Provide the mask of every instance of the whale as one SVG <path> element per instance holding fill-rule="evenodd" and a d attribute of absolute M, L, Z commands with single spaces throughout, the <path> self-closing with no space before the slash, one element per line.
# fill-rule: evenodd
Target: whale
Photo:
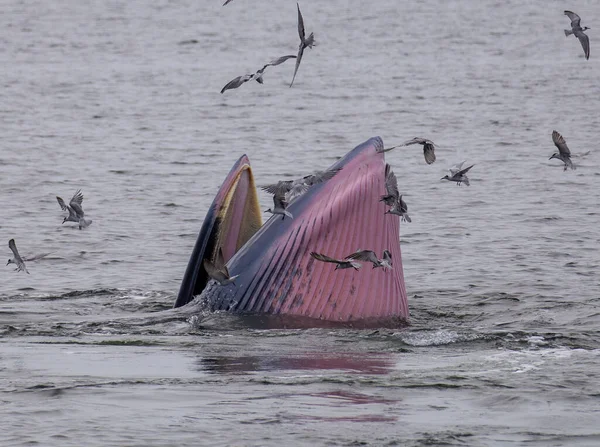
<path fill-rule="evenodd" d="M 328 169 L 340 169 L 335 176 L 322 183 L 316 184 L 288 204 L 287 209 L 293 216 L 292 220 L 275 214 L 263 224 L 256 186 L 249 159 L 245 154 L 237 160 L 224 180 L 207 212 L 184 274 L 174 308 L 188 306 L 209 312 L 223 312 L 244 315 L 262 315 L 296 317 L 316 326 L 319 321 L 349 323 L 409 322 L 409 313 L 400 248 L 400 216 L 386 213 L 388 206 L 379 199 L 386 194 L 385 183 L 386 161 L 381 137 L 373 137 L 351 150 Z M 311 256 L 311 251 L 342 259 L 359 249 L 371 249 L 380 256 L 385 249 L 391 253 L 393 269 L 374 268 L 367 262 L 359 269 L 337 269 L 335 264 L 320 261 Z M 210 278 L 203 265 L 205 259 L 212 262 L 221 255 L 234 281 L 224 286 Z"/>

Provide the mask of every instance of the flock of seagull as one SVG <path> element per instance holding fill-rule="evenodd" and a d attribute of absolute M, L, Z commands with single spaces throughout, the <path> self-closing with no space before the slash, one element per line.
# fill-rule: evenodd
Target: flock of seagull
<path fill-rule="evenodd" d="M 284 180 L 261 188 L 273 196 L 274 207 L 265 211 L 274 214 L 293 219 L 293 215 L 286 209 L 290 201 L 306 192 L 313 185 L 327 181 L 337 174 L 339 168 L 311 174 L 295 180 Z M 305 50 L 316 45 L 312 31 L 307 38 L 303 17 L 297 2 L 298 24 L 298 31 L 300 42 L 297 55 L 286 55 L 272 60 L 254 73 L 238 76 L 226 84 L 221 90 L 221 94 L 228 90 L 237 88 L 252 79 L 263 85 L 263 76 L 267 67 L 280 65 L 290 59 L 296 59 L 295 67 L 290 88 L 293 84 Z M 385 249 L 380 260 L 372 250 L 360 249 L 341 260 L 335 259 L 323 254 L 313 252 L 309 253 L 315 260 L 336 264 L 336 270 L 351 268 L 358 269 L 362 266 L 358 261 L 372 262 L 373 268 L 381 267 L 385 270 L 392 268 L 391 253 Z M 390 208 L 384 213 L 398 215 L 404 222 L 411 222 L 407 205 L 399 191 L 397 179 L 389 164 L 386 164 L 385 177 L 386 194 L 379 198 Z M 76 222 L 80 230 L 90 225 L 93 221 L 86 218 L 82 207 L 83 195 L 79 189 L 73 196 L 67 205 L 62 198 L 57 196 L 57 200 L 62 210 L 68 212 L 68 216 L 64 217 L 63 222 Z M 230 277 L 222 253 L 220 249 L 214 262 L 204 260 L 204 267 L 210 277 L 222 285 L 233 284 L 236 276 Z M 581 26 L 581 17 L 573 12 L 565 9 L 564 13 L 571 21 L 571 30 L 564 30 L 565 36 L 575 35 L 581 44 L 587 61 L 590 54 L 589 37 L 583 32 L 591 28 Z M 554 129 L 551 139 L 559 151 L 549 158 L 562 160 L 565 169 L 576 169 L 571 160 L 571 153 L 563 136 Z M 399 147 L 419 144 L 423 146 L 424 157 L 427 164 L 435 163 L 435 143 L 428 139 L 416 137 L 399 145 L 381 150 L 386 152 Z M 14 239 L 9 239 L 9 246 L 14 256 L 6 264 L 16 264 L 16 271 L 24 271 L 29 274 L 25 264 L 46 257 L 50 252 L 23 258 L 19 253 Z M 464 161 L 448 169 L 449 173 L 440 179 L 470 186 L 467 173 L 474 165 L 463 168 Z M 223 6 L 228 4 L 233 0 L 226 0 Z"/>
<path fill-rule="evenodd" d="M 62 210 L 66 211 L 70 214 L 64 218 L 62 223 L 69 222 L 76 222 L 80 230 L 92 224 L 92 219 L 85 219 L 85 214 L 82 207 L 83 197 L 81 190 L 77 190 L 71 199 L 68 206 L 60 196 L 55 196 Z M 8 260 L 7 265 L 12 264 L 16 265 L 15 271 L 23 271 L 29 274 L 28 270 L 26 267 L 25 262 L 34 262 L 47 256 L 53 252 L 50 252 L 28 257 L 22 257 L 19 253 L 14 239 L 10 239 L 8 244 L 13 254 L 13 258 Z"/>
<path fill-rule="evenodd" d="M 265 211 L 277 215 L 282 215 L 282 220 L 287 217 L 293 220 L 293 216 L 286 208 L 291 200 L 307 191 L 312 185 L 329 180 L 339 171 L 335 169 L 310 175 L 294 180 L 283 180 L 274 184 L 263 186 L 262 189 L 273 195 L 274 206 Z M 290 55 L 279 58 L 266 65 L 255 73 L 237 77 L 224 86 L 221 92 L 238 87 L 248 81 L 253 79 L 262 84 L 262 74 L 267 67 L 281 64 L 291 58 L 296 58 L 296 65 L 290 88 L 293 83 L 305 48 L 312 48 L 315 44 L 313 32 L 306 39 L 303 18 L 298 3 L 298 29 L 300 40 L 298 56 Z M 336 259 L 322 253 L 310 252 L 311 256 L 318 261 L 337 264 L 335 270 L 352 268 L 357 270 L 362 267 L 358 261 L 373 262 L 373 268 L 384 266 L 384 270 L 392 268 L 391 253 L 385 249 L 380 260 L 374 251 L 360 249 L 342 259 Z M 404 222 L 411 222 L 408 212 L 408 207 L 399 191 L 397 179 L 389 164 L 386 164 L 385 177 L 386 194 L 380 198 L 389 208 L 385 213 L 399 215 Z M 565 30 L 565 36 L 573 35 L 578 38 L 583 48 L 586 60 L 590 58 L 589 39 L 584 32 L 588 27 L 581 28 L 581 18 L 572 11 L 565 10 L 564 14 L 571 20 L 571 30 Z M 552 133 L 552 139 L 558 151 L 549 158 L 563 161 L 565 172 L 568 168 L 575 169 L 569 149 L 563 136 L 555 130 Z M 423 146 L 424 159 L 428 165 L 436 161 L 435 150 L 436 146 L 434 142 L 425 138 L 416 137 L 399 145 L 381 150 L 386 152 L 399 147 L 419 144 Z M 463 168 L 465 160 L 447 169 L 449 173 L 440 179 L 454 182 L 459 186 L 463 184 L 469 187 L 470 183 L 467 173 L 473 168 L 473 164 Z M 232 283 L 221 256 L 214 265 L 209 262 L 205 266 L 209 276 L 224 285 Z M 227 0 L 224 6 L 233 1 Z"/>
<path fill-rule="evenodd" d="M 305 48 L 311 48 L 316 45 L 314 37 L 314 33 L 311 32 L 307 38 L 306 36 L 303 17 L 297 2 L 298 24 L 298 31 L 300 42 L 297 55 L 288 55 L 277 58 L 265 65 L 254 73 L 239 76 L 230 81 L 221 89 L 220 93 L 223 94 L 226 90 L 239 88 L 243 84 L 251 80 L 256 80 L 259 84 L 263 84 L 263 75 L 264 71 L 267 67 L 280 65 L 289 59 L 295 58 L 296 62 L 294 72 L 290 86 L 291 88 L 294 81 L 304 53 Z M 222 5 L 224 6 L 233 0 L 228 0 Z"/>

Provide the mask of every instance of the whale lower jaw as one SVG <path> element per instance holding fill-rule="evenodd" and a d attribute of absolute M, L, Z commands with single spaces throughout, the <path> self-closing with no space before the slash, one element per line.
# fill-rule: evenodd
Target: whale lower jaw
<path fill-rule="evenodd" d="M 409 314 L 403 274 L 399 238 L 400 216 L 385 213 L 388 207 L 378 199 L 385 194 L 385 163 L 381 138 L 372 138 L 354 149 L 330 168 L 342 168 L 334 177 L 323 183 L 312 186 L 307 192 L 291 202 L 287 209 L 293 215 L 294 219 L 283 219 L 277 215 L 272 217 L 228 258 L 229 275 L 237 275 L 235 283 L 223 286 L 213 281 L 205 281 L 201 288 L 185 284 L 188 272 L 182 283 L 183 294 L 192 289 L 196 292 L 182 300 L 188 302 L 197 294 L 195 304 L 212 311 L 226 311 L 245 315 L 286 317 L 289 321 L 302 321 L 304 326 L 318 326 L 316 320 L 364 326 L 380 326 L 386 321 L 397 323 L 408 320 Z M 318 261 L 309 255 L 313 251 L 341 260 L 358 249 L 372 249 L 381 257 L 384 250 L 390 250 L 394 266 L 390 270 L 369 268 L 336 270 L 335 264 Z M 218 208 L 218 197 L 229 197 L 231 219 L 228 228 L 237 228 L 244 213 L 235 210 L 248 207 L 246 196 L 243 200 L 231 201 L 238 192 L 231 192 L 230 176 L 235 176 L 235 165 L 214 200 Z M 221 235 L 218 244 L 211 241 L 212 232 L 204 230 L 208 220 L 215 220 L 211 207 L 196 245 L 229 247 L 228 234 Z M 198 254 L 195 248 L 187 271 L 196 267 Z M 273 322 L 281 319 L 266 318 Z M 239 193 L 249 193 L 242 188 Z"/>

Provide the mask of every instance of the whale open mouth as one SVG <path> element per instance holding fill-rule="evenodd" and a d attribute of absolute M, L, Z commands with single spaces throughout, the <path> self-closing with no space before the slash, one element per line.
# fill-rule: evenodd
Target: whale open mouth
<path fill-rule="evenodd" d="M 329 180 L 312 186 L 302 195 L 292 201 L 287 208 L 294 217 L 290 219 L 273 216 L 262 227 L 253 176 L 246 156 L 241 157 L 227 176 L 207 214 L 183 279 L 175 308 L 194 300 L 210 310 L 223 310 L 246 314 L 288 315 L 339 322 L 350 322 L 359 320 L 397 318 L 408 319 L 408 308 L 402 266 L 399 238 L 400 219 L 397 215 L 385 213 L 389 207 L 379 200 L 386 192 L 383 144 L 380 138 L 372 138 L 351 151 L 329 169 L 341 169 Z M 309 255 L 313 251 L 341 260 L 359 249 L 369 249 L 381 256 L 384 250 L 389 250 L 393 261 L 393 269 L 372 268 L 367 262 L 361 269 L 335 269 L 335 264 L 318 261 Z M 239 275 L 233 284 L 223 286 L 209 279 L 202 266 L 203 259 L 213 260 L 221 247 L 230 275 Z"/>
<path fill-rule="evenodd" d="M 202 292 L 210 279 L 203 265 L 204 258 L 213 262 L 220 248 L 226 262 L 251 238 L 262 225 L 261 212 L 248 156 L 244 155 L 237 160 L 221 186 L 210 207 L 205 218 L 187 267 L 174 308 L 185 305 Z"/>

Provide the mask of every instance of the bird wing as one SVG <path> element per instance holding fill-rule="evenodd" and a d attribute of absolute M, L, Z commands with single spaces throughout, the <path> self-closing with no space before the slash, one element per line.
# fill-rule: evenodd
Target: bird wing
<path fill-rule="evenodd" d="M 448 172 L 449 170 L 451 176 L 453 176 L 457 174 L 461 170 L 463 165 L 466 162 L 464 161 L 461 162 L 456 164 L 448 169 Z"/>
<path fill-rule="evenodd" d="M 419 137 L 416 137 L 412 139 L 405 142 L 400 145 L 402 146 L 406 146 L 414 144 L 424 144 L 428 143 L 432 145 L 434 145 L 434 143 L 430 140 Z"/>
<path fill-rule="evenodd" d="M 568 16 L 571 21 L 571 26 L 580 26 L 580 24 L 581 18 L 575 13 L 571 11 L 566 10 L 565 9 L 564 14 Z"/>
<path fill-rule="evenodd" d="M 297 4 L 298 16 L 298 31 L 301 42 L 301 46 L 304 43 L 305 39 L 305 29 L 302 15 L 299 6 L 298 2 Z"/>
<path fill-rule="evenodd" d="M 263 186 L 260 188 L 271 194 L 284 194 L 290 191 L 292 187 L 293 181 L 280 181 L 277 183 Z"/>
<path fill-rule="evenodd" d="M 336 168 L 324 171 L 319 171 L 313 174 L 303 177 L 303 183 L 309 186 L 320 183 L 324 182 L 334 177 L 342 168 Z"/>
<path fill-rule="evenodd" d="M 472 165 L 468 167 L 464 169 L 463 169 L 456 173 L 457 176 L 461 176 L 467 173 L 474 165 Z"/>
<path fill-rule="evenodd" d="M 330 169 L 323 172 L 319 172 L 318 175 L 314 175 L 313 178 L 313 182 L 316 183 L 320 183 L 329 180 L 335 176 L 341 169 L 342 168 L 333 168 L 335 169 Z"/>
<path fill-rule="evenodd" d="M 229 82 L 222 88 L 221 93 L 221 94 L 225 92 L 225 91 L 229 89 L 233 89 L 237 88 L 247 81 L 252 78 L 252 75 L 242 75 L 244 76 L 239 76 L 235 78 Z"/>
<path fill-rule="evenodd" d="M 435 151 L 434 153 L 435 148 L 434 144 L 433 144 L 429 142 L 425 142 L 424 146 L 423 144 L 424 157 L 427 164 L 431 164 L 436 161 Z"/>
<path fill-rule="evenodd" d="M 294 81 L 303 55 L 304 49 L 304 47 L 302 43 L 301 42 L 299 49 L 295 66 L 295 70 L 294 73 L 293 78 L 290 84 L 290 88 L 292 86 Z"/>
<path fill-rule="evenodd" d="M 288 204 L 285 198 L 285 193 L 276 193 L 273 197 L 274 205 L 275 209 L 284 209 L 286 208 Z"/>
<path fill-rule="evenodd" d="M 310 187 L 310 186 L 303 183 L 299 183 L 294 185 L 293 185 L 290 190 L 286 193 L 285 194 L 286 201 L 290 201 L 296 197 L 301 195 L 307 192 Z"/>
<path fill-rule="evenodd" d="M 323 262 L 335 263 L 338 264 L 343 263 L 343 261 L 338 260 L 322 254 L 314 252 L 309 253 L 313 258 Z"/>
<path fill-rule="evenodd" d="M 400 206 L 400 211 L 403 212 L 407 212 L 407 207 L 408 209 L 406 202 L 402 199 L 402 195 L 400 195 L 398 199 L 398 202 Z"/>
<path fill-rule="evenodd" d="M 590 52 L 589 42 L 589 38 L 584 32 L 580 32 L 576 34 L 583 48 L 586 60 L 590 59 L 589 58 Z"/>
<path fill-rule="evenodd" d="M 83 195 L 81 191 L 82 190 L 77 190 L 77 192 L 75 193 L 70 201 L 69 205 L 72 206 L 73 206 L 73 204 L 81 205 L 83 201 Z"/>
<path fill-rule="evenodd" d="M 79 203 L 73 202 L 71 203 L 71 207 L 74 212 L 78 218 L 80 218 L 84 217 L 85 214 L 82 208 Z"/>
<path fill-rule="evenodd" d="M 230 3 L 232 0 L 226 0 L 224 4 L 222 5 L 224 6 Z"/>
<path fill-rule="evenodd" d="M 370 262 L 374 263 L 378 263 L 378 259 L 376 253 L 372 250 L 360 250 L 360 249 L 355 252 L 347 256 L 345 259 L 351 259 Z"/>
<path fill-rule="evenodd" d="M 216 268 L 221 269 L 224 267 L 225 267 L 226 263 L 224 259 L 224 257 L 221 246 L 219 248 L 215 259 L 215 263 L 214 264 Z"/>
<path fill-rule="evenodd" d="M 56 197 L 58 202 L 60 206 L 63 211 L 67 211 L 68 209 L 68 208 L 64 201 L 61 197 L 57 196 Z"/>
<path fill-rule="evenodd" d="M 286 55 L 273 60 L 266 65 L 264 66 L 275 66 L 283 63 L 289 59 L 291 58 L 295 58 L 298 56 L 294 55 Z"/>
<path fill-rule="evenodd" d="M 565 140 L 561 134 L 554 130 L 552 134 L 552 139 L 554 143 L 558 149 L 561 155 L 571 156 L 570 155 L 570 151 L 567 145 Z"/>
<path fill-rule="evenodd" d="M 383 260 L 387 260 L 390 264 L 391 266 L 392 260 L 392 256 L 390 251 L 386 249 L 383 252 Z"/>
<path fill-rule="evenodd" d="M 395 198 L 397 198 L 399 194 L 397 179 L 395 175 L 391 169 L 391 167 L 388 163 L 386 166 L 386 172 L 385 185 L 387 193 Z"/>
<path fill-rule="evenodd" d="M 10 239 L 9 242 L 9 247 L 13 253 L 15 260 L 17 264 L 21 261 L 22 263 L 22 259 L 18 252 L 14 239 Z"/>
<path fill-rule="evenodd" d="M 53 252 L 47 252 L 49 253 L 44 253 L 40 254 L 30 257 L 24 257 L 23 260 L 27 262 L 30 262 L 38 260 L 47 256 Z"/>
<path fill-rule="evenodd" d="M 222 271 L 207 259 L 203 259 L 203 266 L 209 277 L 216 280 L 220 282 L 228 278 L 225 277 L 225 276 L 223 271 Z"/>

